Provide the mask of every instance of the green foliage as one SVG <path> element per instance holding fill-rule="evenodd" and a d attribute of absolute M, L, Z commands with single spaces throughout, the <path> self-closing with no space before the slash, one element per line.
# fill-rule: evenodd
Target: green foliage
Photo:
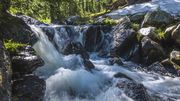
<path fill-rule="evenodd" d="M 11 53 L 15 53 L 19 50 L 18 49 L 24 46 L 26 46 L 26 44 L 23 44 L 15 42 L 11 40 L 8 40 L 4 42 L 4 45 L 7 50 Z"/>
<path fill-rule="evenodd" d="M 140 24 L 136 23 L 132 23 L 131 25 L 131 29 L 132 28 L 136 31 L 138 31 L 140 27 Z"/>
<path fill-rule="evenodd" d="M 164 29 L 160 28 L 159 28 L 155 30 L 156 36 L 157 39 L 162 40 L 160 39 L 165 39 L 165 33 Z"/>
<path fill-rule="evenodd" d="M 104 4 L 106 4 L 110 1 L 108 0 L 98 0 L 100 1 L 92 0 L 11 0 L 11 6 L 9 10 L 10 12 L 14 14 L 18 13 L 22 13 L 26 15 L 30 16 L 43 22 L 48 23 L 53 22 L 58 20 L 58 21 L 62 22 L 70 16 L 73 16 L 78 15 L 82 17 L 91 17 L 99 15 L 105 12 L 106 11 L 106 7 L 105 9 Z"/>
<path fill-rule="evenodd" d="M 103 24 L 106 25 L 114 25 L 118 24 L 118 20 L 110 19 L 111 18 L 106 18 L 103 20 Z"/>

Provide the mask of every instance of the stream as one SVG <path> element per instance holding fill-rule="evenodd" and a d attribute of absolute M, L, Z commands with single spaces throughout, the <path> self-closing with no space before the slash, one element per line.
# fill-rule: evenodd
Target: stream
<path fill-rule="evenodd" d="M 61 26 L 57 25 L 47 26 L 49 27 L 43 26 L 37 26 L 31 25 L 31 29 L 35 32 L 39 40 L 33 47 L 39 56 L 45 61 L 45 65 L 37 69 L 34 73 L 40 77 L 46 79 L 46 89 L 44 99 L 44 101 L 137 101 L 130 97 L 132 94 L 127 95 L 127 90 L 122 87 L 117 87 L 118 84 L 123 84 L 123 82 L 129 82 L 131 81 L 126 79 L 129 78 L 134 82 L 138 84 L 142 84 L 142 86 L 146 89 L 149 101 L 180 101 L 180 77 L 173 77 L 163 76 L 159 74 L 151 72 L 147 72 L 137 69 L 139 66 L 131 62 L 127 62 L 123 61 L 124 65 L 120 66 L 116 64 L 112 65 L 109 65 L 109 58 L 103 57 L 105 58 L 99 57 L 95 51 L 89 53 L 90 57 L 90 61 L 95 65 L 95 69 L 89 71 L 85 70 L 85 68 L 82 61 L 83 61 L 80 55 L 73 54 L 69 55 L 65 55 L 61 54 L 61 52 L 64 46 L 69 40 L 79 42 L 85 47 L 85 43 L 86 39 L 83 35 L 84 30 L 86 30 L 88 26 L 70 26 L 74 32 L 70 31 L 68 32 L 66 27 Z M 108 50 L 111 45 L 108 41 L 111 36 L 106 32 L 101 31 L 104 36 L 99 45 L 95 46 L 94 50 L 101 45 L 105 45 L 100 49 Z M 115 78 L 114 75 L 118 73 L 119 73 L 128 77 L 123 77 Z M 48 30 L 52 35 L 47 35 L 44 30 L 44 29 Z"/>

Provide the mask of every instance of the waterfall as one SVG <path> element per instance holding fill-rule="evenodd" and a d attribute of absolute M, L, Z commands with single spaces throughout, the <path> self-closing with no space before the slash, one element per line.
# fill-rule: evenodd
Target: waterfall
<path fill-rule="evenodd" d="M 46 81 L 46 89 L 44 99 L 44 101 L 137 101 L 130 97 L 130 95 L 126 94 L 126 89 L 120 88 L 117 87 L 118 82 L 124 82 L 127 80 L 124 78 L 115 78 L 113 74 L 119 73 L 125 75 L 129 78 L 131 78 L 133 82 L 144 85 L 150 97 L 150 101 L 180 101 L 180 78 L 178 77 L 173 78 L 164 76 L 154 73 L 147 73 L 143 71 L 138 70 L 135 68 L 137 65 L 130 62 L 126 62 L 124 66 L 119 66 L 115 64 L 113 65 L 108 65 L 108 58 L 104 58 L 98 57 L 96 52 L 90 52 L 90 61 L 94 64 L 96 69 L 91 71 L 91 72 L 84 69 L 83 60 L 79 55 L 71 54 L 73 55 L 64 55 L 61 53 L 64 46 L 69 40 L 73 41 L 77 41 L 81 43 L 85 47 L 87 41 L 83 34 L 88 27 L 89 26 L 70 26 L 70 30 L 67 31 L 67 27 L 59 26 L 49 26 L 45 28 L 53 30 L 52 38 L 45 33 L 42 26 L 30 26 L 35 33 L 39 40 L 33 47 L 38 55 L 45 61 L 45 65 L 37 69 L 34 73 L 39 76 L 44 78 Z M 104 32 L 103 36 L 100 42 L 101 46 L 106 45 L 109 43 L 106 36 L 110 35 Z"/>

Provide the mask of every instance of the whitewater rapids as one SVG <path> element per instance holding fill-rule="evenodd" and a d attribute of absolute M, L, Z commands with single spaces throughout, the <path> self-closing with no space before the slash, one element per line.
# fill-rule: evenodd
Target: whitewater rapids
<path fill-rule="evenodd" d="M 146 73 L 135 68 L 137 65 L 130 62 L 125 62 L 125 66 L 121 66 L 115 65 L 111 66 L 107 64 L 108 58 L 101 58 L 96 55 L 96 53 L 91 53 L 90 59 L 95 66 L 96 70 L 92 70 L 92 72 L 86 71 L 82 63 L 82 60 L 79 55 L 69 55 L 67 56 L 60 54 L 50 41 L 48 40 L 48 36 L 45 35 L 41 29 L 35 26 L 31 26 L 32 29 L 36 34 L 39 40 L 33 47 L 39 56 L 45 61 L 45 65 L 37 69 L 34 73 L 39 76 L 46 80 L 46 89 L 44 99 L 44 101 L 135 101 L 126 95 L 123 90 L 116 87 L 116 85 L 120 79 L 112 77 L 113 75 L 119 72 L 126 75 L 131 78 L 135 81 L 144 85 L 148 89 L 148 94 L 153 96 L 155 95 L 164 98 L 164 101 L 169 101 L 168 98 L 172 99 L 172 101 L 180 101 L 180 78 L 178 77 L 174 78 L 162 76 L 158 74 L 154 73 Z"/>

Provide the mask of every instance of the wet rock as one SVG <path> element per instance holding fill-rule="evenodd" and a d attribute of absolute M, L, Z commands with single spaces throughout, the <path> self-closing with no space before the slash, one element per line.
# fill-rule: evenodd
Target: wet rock
<path fill-rule="evenodd" d="M 164 69 L 164 67 L 161 63 L 157 62 L 156 62 L 151 65 L 147 67 L 147 68 L 148 71 L 152 71 L 159 74 L 168 76 L 172 76 L 172 74 L 170 74 L 168 70 L 167 71 L 165 67 Z M 168 68 L 167 67 L 167 69 L 168 69 Z"/>
<path fill-rule="evenodd" d="M 3 44 L 0 40 L 0 101 L 11 101 L 11 78 L 12 73 L 11 66 L 10 58 L 7 52 L 7 50 L 6 52 L 3 46 Z"/>
<path fill-rule="evenodd" d="M 164 52 L 162 47 L 160 45 L 149 38 L 148 37 L 144 37 L 141 41 L 142 47 L 142 53 L 143 63 L 147 65 L 149 65 L 157 61 L 160 61 L 164 59 L 165 57 L 165 52 Z"/>
<path fill-rule="evenodd" d="M 119 24 L 115 26 L 112 32 L 111 33 L 113 34 L 113 38 L 114 40 L 113 45 L 111 49 L 111 53 L 110 51 L 111 56 L 115 57 L 119 56 L 125 58 L 129 56 L 134 46 L 135 43 L 136 45 L 136 34 L 134 30 L 130 29 L 131 22 L 130 21 L 128 17 L 124 17 L 126 18 L 122 18 Z"/>
<path fill-rule="evenodd" d="M 180 46 L 180 23 L 174 30 L 172 33 L 172 39 L 176 40 L 175 41 L 178 45 L 179 46 Z M 180 47 L 179 47 L 179 48 L 180 48 Z"/>
<path fill-rule="evenodd" d="M 150 96 L 148 94 L 146 89 L 142 84 L 138 83 L 135 82 L 127 79 L 120 79 L 117 84 L 116 86 L 120 89 L 122 89 L 127 96 L 131 98 L 135 101 L 151 101 Z"/>
<path fill-rule="evenodd" d="M 13 91 L 12 100 L 13 101 L 43 101 L 43 99 L 45 92 L 45 85 L 46 85 L 44 80 L 39 78 L 39 77 L 32 75 L 28 75 L 30 76 L 26 76 L 21 79 L 17 80 L 13 82 L 12 93 Z"/>
<path fill-rule="evenodd" d="M 95 49 L 97 49 L 99 45 L 97 44 L 100 44 L 103 40 L 102 41 L 102 36 L 103 36 L 101 32 L 101 27 L 99 26 L 91 26 L 84 32 L 85 38 L 85 49 L 90 52 L 95 51 L 97 50 Z"/>
<path fill-rule="evenodd" d="M 28 25 L 21 19 L 8 13 L 4 13 L 2 14 L 1 12 L 0 17 L 0 38 L 3 38 L 5 40 L 12 40 L 16 42 L 28 44 L 34 45 L 38 40 L 38 39 L 34 33 Z"/>
<path fill-rule="evenodd" d="M 31 17 L 24 15 L 20 14 L 16 14 L 18 18 L 22 19 L 26 24 L 35 25 L 48 25 L 35 19 Z"/>
<path fill-rule="evenodd" d="M 69 42 L 65 47 L 63 50 L 63 54 L 67 55 L 70 54 L 80 54 L 83 59 L 89 59 L 89 55 L 84 48 L 80 42 Z"/>
<path fill-rule="evenodd" d="M 113 76 L 116 78 L 125 78 L 129 80 L 133 81 L 133 79 L 127 75 L 122 73 L 118 73 Z"/>
<path fill-rule="evenodd" d="M 42 31 L 47 35 L 49 40 L 52 42 L 53 42 L 55 34 L 55 32 L 54 28 L 48 27 L 41 27 Z"/>
<path fill-rule="evenodd" d="M 170 54 L 170 60 L 176 64 L 180 66 L 180 51 L 172 51 Z"/>
<path fill-rule="evenodd" d="M 85 67 L 85 69 L 90 71 L 90 70 L 95 68 L 94 64 L 89 60 L 85 59 L 84 61 L 83 59 L 83 63 Z"/>
<path fill-rule="evenodd" d="M 13 76 L 14 80 L 16 78 L 21 78 L 23 75 L 30 74 L 36 69 L 40 66 L 44 65 L 44 63 L 42 59 L 38 56 L 34 54 L 36 52 L 31 48 L 33 47 L 27 46 L 25 47 L 23 47 L 25 48 L 21 50 L 18 54 L 11 57 L 12 63 Z"/>
<path fill-rule="evenodd" d="M 142 26 L 155 26 L 159 27 L 162 26 L 166 26 L 172 23 L 173 21 L 173 17 L 168 13 L 159 9 L 155 10 L 157 11 L 148 12 L 145 16 L 144 20 L 142 24 Z"/>
<path fill-rule="evenodd" d="M 122 58 L 118 58 L 114 57 L 116 58 L 110 58 L 109 60 L 109 64 L 112 65 L 116 64 L 121 65 L 123 65 L 123 63 L 121 59 Z"/>

